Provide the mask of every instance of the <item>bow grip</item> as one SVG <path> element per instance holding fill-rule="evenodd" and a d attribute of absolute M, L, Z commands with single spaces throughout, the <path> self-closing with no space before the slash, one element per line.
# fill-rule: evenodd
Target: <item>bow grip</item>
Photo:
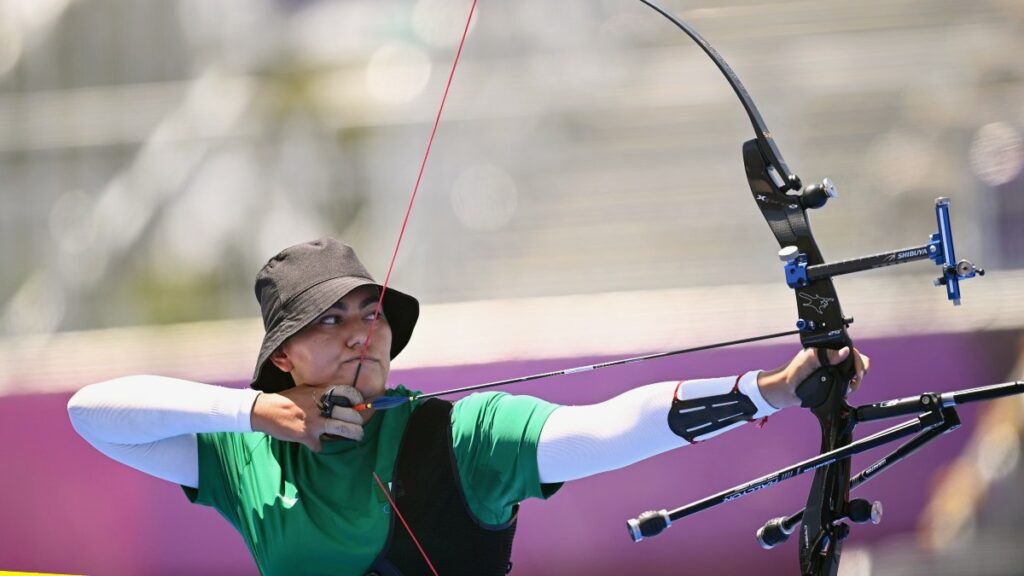
<path fill-rule="evenodd" d="M 855 373 L 854 361 L 852 352 L 844 361 L 836 365 L 830 365 L 826 348 L 816 348 L 817 356 L 821 366 L 797 386 L 796 394 L 801 401 L 801 407 L 814 410 L 820 406 L 828 399 L 830 390 L 834 384 L 836 378 L 840 378 L 848 385 Z M 844 389 L 843 396 L 847 394 Z"/>

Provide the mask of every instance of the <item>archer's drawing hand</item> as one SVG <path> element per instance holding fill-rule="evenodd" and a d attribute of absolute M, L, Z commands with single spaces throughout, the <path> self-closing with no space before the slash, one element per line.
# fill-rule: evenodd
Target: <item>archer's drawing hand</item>
<path fill-rule="evenodd" d="M 358 441 L 363 438 L 363 417 L 352 408 L 336 406 L 330 418 L 321 416 L 318 400 L 331 386 L 300 385 L 277 393 L 264 393 L 259 395 L 254 404 L 251 418 L 253 430 L 263 432 L 280 440 L 301 443 L 317 453 L 321 448 L 321 436 L 328 435 L 343 437 Z M 334 386 L 334 395 L 347 397 L 353 406 L 363 402 L 362 395 L 353 386 Z"/>
<path fill-rule="evenodd" d="M 798 353 L 788 364 L 775 370 L 762 372 L 758 378 L 758 385 L 764 398 L 777 409 L 798 405 L 802 402 L 796 394 L 797 387 L 821 366 L 816 349 L 808 348 Z M 870 368 L 870 358 L 853 348 L 855 374 L 850 384 L 850 393 L 859 387 Z M 849 346 L 838 350 L 827 350 L 828 359 L 831 365 L 841 364 L 851 353 Z"/>

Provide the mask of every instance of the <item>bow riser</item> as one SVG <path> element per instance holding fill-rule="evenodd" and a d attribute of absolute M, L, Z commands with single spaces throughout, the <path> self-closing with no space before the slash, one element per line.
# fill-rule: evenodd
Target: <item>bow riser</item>
<path fill-rule="evenodd" d="M 800 535 L 800 559 L 802 574 L 835 574 L 838 569 L 841 541 L 845 527 L 834 522 L 845 515 L 850 489 L 850 464 L 848 459 L 817 468 L 808 498 Z M 823 264 L 824 260 L 812 234 L 806 211 L 799 197 L 787 195 L 784 190 L 787 184 L 774 170 L 770 157 L 759 140 L 750 140 L 743 144 L 743 154 L 747 177 L 752 194 L 781 248 L 794 246 L 807 257 L 808 264 Z M 823 366 L 802 387 L 801 398 L 817 417 L 821 431 L 821 452 L 825 453 L 849 444 L 852 440 L 852 424 L 850 408 L 846 401 L 846 392 L 850 383 L 852 365 L 829 367 L 826 353 L 820 356 Z M 824 278 L 795 289 L 800 321 L 802 346 L 823 349 L 839 349 L 853 344 L 846 331 L 846 322 L 832 280 Z"/>
<path fill-rule="evenodd" d="M 806 211 L 801 205 L 799 197 L 787 195 L 778 185 L 772 175 L 774 171 L 762 151 L 757 140 L 750 140 L 743 144 L 743 154 L 748 182 L 754 198 L 781 248 L 796 246 L 802 254 L 806 254 L 809 265 L 823 264 L 824 260 L 812 234 Z M 831 279 L 824 278 L 795 289 L 801 329 L 801 341 L 804 347 L 820 347 L 837 349 L 850 345 L 850 340 L 846 332 L 846 321 L 841 309 L 838 297 Z"/>

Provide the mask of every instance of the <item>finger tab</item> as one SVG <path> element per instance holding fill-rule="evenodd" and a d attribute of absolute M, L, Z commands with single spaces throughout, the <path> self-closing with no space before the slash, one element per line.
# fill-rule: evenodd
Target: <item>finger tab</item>
<path fill-rule="evenodd" d="M 363 439 L 363 430 L 362 426 L 338 420 L 329 420 L 327 424 L 327 429 L 328 433 L 357 441 Z"/>
<path fill-rule="evenodd" d="M 363 424 L 362 417 L 358 412 L 351 408 L 335 407 L 332 411 L 330 418 L 359 425 Z"/>

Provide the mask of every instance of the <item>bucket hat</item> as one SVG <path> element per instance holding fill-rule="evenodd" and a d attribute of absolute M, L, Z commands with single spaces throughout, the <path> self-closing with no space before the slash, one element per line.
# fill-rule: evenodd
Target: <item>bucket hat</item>
<path fill-rule="evenodd" d="M 296 385 L 290 375 L 280 370 L 269 360 L 274 351 L 288 338 L 309 324 L 356 287 L 371 285 L 383 289 L 372 277 L 359 260 L 353 248 L 333 238 L 326 237 L 287 248 L 269 260 L 256 275 L 255 291 L 261 310 L 265 333 L 251 383 L 252 388 L 266 392 L 278 392 Z M 396 357 L 409 341 L 419 313 L 419 302 L 413 297 L 388 287 L 384 292 L 382 308 L 392 332 L 390 358 Z"/>

